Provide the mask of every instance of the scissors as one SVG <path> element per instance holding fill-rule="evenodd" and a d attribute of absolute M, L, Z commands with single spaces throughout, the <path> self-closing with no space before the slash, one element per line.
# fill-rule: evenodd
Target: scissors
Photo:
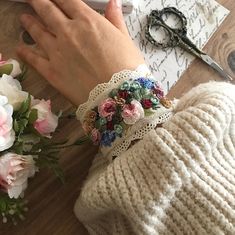
<path fill-rule="evenodd" d="M 160 11 L 158 10 L 153 10 L 148 17 L 148 21 L 145 32 L 146 39 L 155 46 L 164 48 L 180 46 L 182 48 L 186 50 L 194 55 L 199 58 L 215 70 L 224 78 L 228 80 L 232 81 L 233 79 L 222 67 L 209 56 L 204 52 L 197 47 L 187 36 L 187 20 L 184 14 L 174 7 L 166 7 Z M 169 39 L 165 42 L 158 41 L 153 38 L 151 31 L 154 26 L 158 31 L 162 27 L 165 31 Z M 179 20 L 180 26 L 176 27 L 169 26 L 165 21 L 163 17 L 167 18 L 166 17 L 170 15 L 175 16 Z"/>

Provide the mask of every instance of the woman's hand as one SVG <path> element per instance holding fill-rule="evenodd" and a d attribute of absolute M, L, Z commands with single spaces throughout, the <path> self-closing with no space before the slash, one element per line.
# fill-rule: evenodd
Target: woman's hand
<path fill-rule="evenodd" d="M 21 17 L 21 22 L 43 52 L 38 53 L 30 47 L 23 45 L 19 46 L 17 50 L 19 56 L 32 66 L 47 80 L 73 103 L 77 105 L 87 100 L 90 90 L 100 83 L 108 81 L 114 73 L 124 69 L 134 69 L 140 64 L 145 63 L 139 51 L 134 45 L 129 35 L 122 16 L 121 5 L 118 0 L 111 0 L 107 7 L 105 17 L 93 10 L 80 0 L 27 0 L 37 13 L 41 19 L 42 23 L 34 17 L 26 14 Z"/>

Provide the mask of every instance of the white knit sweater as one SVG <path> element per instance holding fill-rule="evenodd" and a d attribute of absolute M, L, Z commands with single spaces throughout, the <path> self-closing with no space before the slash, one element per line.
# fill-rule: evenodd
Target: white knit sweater
<path fill-rule="evenodd" d="M 140 140 L 110 163 L 100 152 L 95 158 L 87 180 L 75 205 L 75 213 L 78 218 L 85 226 L 90 234 L 109 235 L 154 234 L 230 234 L 235 235 L 235 86 L 221 82 L 212 82 L 197 86 L 179 100 L 173 111 L 173 116 L 160 127 L 150 131 Z"/>

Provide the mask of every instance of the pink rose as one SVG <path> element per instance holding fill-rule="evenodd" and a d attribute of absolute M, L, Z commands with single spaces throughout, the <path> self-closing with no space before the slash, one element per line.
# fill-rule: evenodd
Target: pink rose
<path fill-rule="evenodd" d="M 29 155 L 27 156 L 18 155 L 14 153 L 8 153 L 1 156 L 0 157 L 0 187 L 3 191 L 7 192 L 10 198 L 18 198 L 23 192 L 27 187 L 27 184 L 28 178 L 34 176 L 36 169 L 34 161 L 32 156 Z"/>
<path fill-rule="evenodd" d="M 51 102 L 49 99 L 48 101 L 42 100 L 36 100 L 35 99 L 34 104 L 31 108 L 32 109 L 36 109 L 38 112 L 38 117 L 34 124 L 34 127 L 40 134 L 49 138 L 52 137 L 49 135 L 54 132 L 58 125 L 58 117 L 52 113 L 51 108 Z"/>
<path fill-rule="evenodd" d="M 112 99 L 112 98 L 108 98 L 102 102 L 98 107 L 98 111 L 100 116 L 106 118 L 107 116 L 108 121 L 111 121 L 113 115 L 115 114 L 116 110 L 116 104 L 115 100 Z"/>
<path fill-rule="evenodd" d="M 12 105 L 9 104 L 8 101 L 7 97 L 3 96 L 0 95 L 0 151 L 3 151 L 11 147 L 13 144 L 15 140 L 15 133 L 13 129 L 13 118 L 12 120 L 13 109 Z"/>
<path fill-rule="evenodd" d="M 92 141 L 95 145 L 98 145 L 99 144 L 101 139 L 101 135 L 98 129 L 94 128 L 91 133 L 91 137 Z"/>
<path fill-rule="evenodd" d="M 130 103 L 132 104 L 127 104 L 123 106 L 123 110 L 121 114 L 122 117 L 124 122 L 129 125 L 133 125 L 135 123 L 140 119 L 144 117 L 144 109 L 143 109 L 141 104 L 136 100 L 134 100 Z"/>

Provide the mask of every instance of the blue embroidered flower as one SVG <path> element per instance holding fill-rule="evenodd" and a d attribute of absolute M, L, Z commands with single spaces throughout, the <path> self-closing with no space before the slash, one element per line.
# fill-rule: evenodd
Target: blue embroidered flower
<path fill-rule="evenodd" d="M 136 79 L 135 81 L 138 81 L 141 85 L 143 87 L 148 89 L 152 89 L 154 86 L 154 82 L 151 80 L 150 79 L 141 77 L 141 78 Z"/>
<path fill-rule="evenodd" d="M 116 138 L 115 131 L 111 131 L 107 130 L 102 133 L 101 142 L 100 141 L 101 145 L 106 146 L 111 146 L 111 144 L 115 139 Z"/>

